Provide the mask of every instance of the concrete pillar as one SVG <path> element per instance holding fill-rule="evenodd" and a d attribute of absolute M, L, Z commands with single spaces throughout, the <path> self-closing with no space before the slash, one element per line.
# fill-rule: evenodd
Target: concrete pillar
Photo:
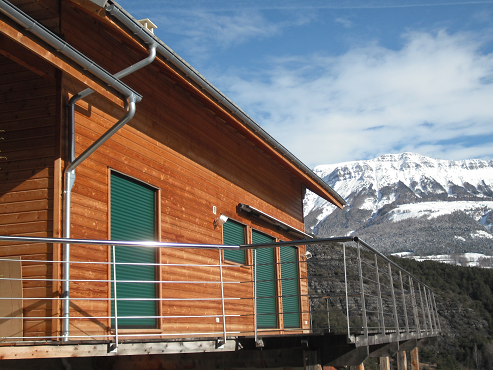
<path fill-rule="evenodd" d="M 400 370 L 407 370 L 407 365 L 406 352 L 404 351 L 398 351 L 397 354 L 397 369 Z"/>
<path fill-rule="evenodd" d="M 379 357 L 379 370 L 390 370 L 390 357 Z"/>
<path fill-rule="evenodd" d="M 411 370 L 419 370 L 419 362 L 418 347 L 415 347 L 411 352 Z"/>
<path fill-rule="evenodd" d="M 363 363 L 357 366 L 350 366 L 349 369 L 352 370 L 364 370 L 364 365 Z"/>

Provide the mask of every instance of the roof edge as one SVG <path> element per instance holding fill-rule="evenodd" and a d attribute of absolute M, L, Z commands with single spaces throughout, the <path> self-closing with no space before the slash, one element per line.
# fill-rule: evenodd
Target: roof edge
<path fill-rule="evenodd" d="M 143 26 L 114 0 L 109 0 L 106 9 L 110 14 L 114 15 L 119 12 L 124 15 L 128 22 L 124 22 L 126 27 L 129 27 L 132 32 L 138 36 L 142 31 L 150 37 L 158 44 L 157 51 L 183 73 L 205 90 L 234 114 L 245 124 L 248 129 L 268 143 L 270 147 L 283 156 L 300 170 L 320 188 L 318 191 L 307 186 L 308 188 L 340 208 L 346 204 L 345 200 L 331 187 L 302 162 L 293 154 L 275 139 L 240 108 L 183 59 L 161 40 Z"/>

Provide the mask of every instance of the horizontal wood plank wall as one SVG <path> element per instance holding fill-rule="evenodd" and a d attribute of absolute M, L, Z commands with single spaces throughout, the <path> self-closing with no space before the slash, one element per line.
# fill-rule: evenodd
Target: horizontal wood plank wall
<path fill-rule="evenodd" d="M 72 219 L 72 236 L 76 238 L 106 239 L 108 234 L 108 169 L 114 169 L 161 189 L 161 233 L 163 241 L 199 243 L 222 243 L 222 227 L 214 227 L 214 219 L 221 213 L 284 241 L 293 237 L 280 232 L 271 225 L 250 219 L 236 209 L 238 203 L 247 203 L 303 230 L 301 183 L 263 152 L 230 127 L 218 111 L 211 106 L 206 106 L 196 97 L 160 63 L 156 63 L 125 78 L 124 82 L 143 95 L 143 101 L 137 104 L 137 112 L 133 120 L 116 134 L 76 169 L 77 176 L 73 192 Z M 210 315 L 210 317 L 164 318 L 161 326 L 165 333 L 185 334 L 223 331 L 221 314 L 219 271 L 218 267 L 162 267 L 162 297 L 181 300 L 163 302 L 162 313 L 167 316 L 187 315 L 192 316 Z M 105 68 L 114 73 L 146 57 L 146 53 L 132 46 L 132 42 L 120 39 L 84 13 L 62 3 L 63 33 L 66 40 Z M 95 94 L 76 105 L 76 156 L 81 153 L 126 113 L 123 109 Z M 247 332 L 253 330 L 253 301 L 252 268 L 227 265 L 224 269 L 224 280 L 236 284 L 225 284 L 225 297 L 241 299 L 226 302 L 226 315 L 241 315 L 226 318 L 228 330 Z M 218 250 L 165 249 L 161 253 L 162 263 L 185 264 L 218 265 Z M 106 248 L 73 246 L 72 258 L 80 260 L 108 261 Z M 72 284 L 72 297 L 109 296 L 106 285 L 94 285 Z M 73 320 L 73 327 L 90 335 L 102 335 L 108 328 L 102 320 Z M 99 315 L 108 311 L 107 302 L 78 303 L 80 307 L 73 306 L 73 314 Z M 72 269 L 74 276 L 89 276 L 96 279 L 107 279 L 107 269 L 92 266 L 74 265 Z M 65 100 L 85 88 L 66 76 L 63 84 Z M 218 215 L 212 213 L 213 205 L 217 207 Z M 184 285 L 178 281 L 196 282 Z"/>
<path fill-rule="evenodd" d="M 51 237 L 53 228 L 53 189 L 56 119 L 55 115 L 56 87 L 55 80 L 41 77 L 0 54 L 0 138 L 0 155 L 6 158 L 0 159 L 0 234 Z M 52 279 L 52 264 L 34 261 L 52 260 L 52 244 L 21 244 L 3 243 L 0 249 L 0 257 L 22 259 L 22 278 Z M 31 317 L 50 317 L 52 313 L 51 302 L 44 300 L 30 300 L 24 299 L 23 304 L 24 326 L 24 336 L 33 337 L 51 335 L 52 320 L 27 319 Z M 52 283 L 44 281 L 23 281 L 23 298 L 51 297 L 52 293 Z M 35 57 L 29 61 L 34 63 Z"/>

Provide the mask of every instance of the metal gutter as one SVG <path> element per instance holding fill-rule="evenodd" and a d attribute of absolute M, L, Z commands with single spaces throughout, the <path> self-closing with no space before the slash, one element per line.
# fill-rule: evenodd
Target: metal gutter
<path fill-rule="evenodd" d="M 309 168 L 277 141 L 244 112 L 192 67 L 179 56 L 170 48 L 158 38 L 144 27 L 134 18 L 115 2 L 110 0 L 111 5 L 106 6 L 106 11 L 113 16 L 138 37 L 142 37 L 144 35 L 152 37 L 158 45 L 157 50 L 163 56 L 182 72 L 221 103 L 245 123 L 250 130 L 267 142 L 276 150 L 294 164 L 315 182 L 343 205 L 346 205 L 345 200 Z"/>

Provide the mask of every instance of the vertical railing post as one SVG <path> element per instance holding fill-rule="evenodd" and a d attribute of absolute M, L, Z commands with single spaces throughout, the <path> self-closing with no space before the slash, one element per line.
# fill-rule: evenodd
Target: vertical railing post
<path fill-rule="evenodd" d="M 313 320 L 312 307 L 312 303 L 309 299 L 309 307 L 310 323 L 310 332 L 313 333 Z"/>
<path fill-rule="evenodd" d="M 407 311 L 407 307 L 406 303 L 405 294 L 402 276 L 402 273 L 399 269 L 399 275 L 401 287 L 401 289 L 403 304 L 404 315 L 405 319 L 406 333 L 409 334 L 409 325 Z"/>
<path fill-rule="evenodd" d="M 255 341 L 257 344 L 258 340 L 257 311 L 257 250 L 255 249 L 253 250 L 254 268 L 254 331 Z"/>
<path fill-rule="evenodd" d="M 433 332 L 433 323 L 431 314 L 430 309 L 427 290 L 430 290 L 423 287 L 423 291 L 425 298 L 426 310 L 428 314 L 429 323 L 430 329 L 429 334 L 430 332 L 430 336 Z"/>
<path fill-rule="evenodd" d="M 326 298 L 327 315 L 328 329 L 329 334 L 330 332 L 330 322 L 329 305 L 329 297 Z"/>
<path fill-rule="evenodd" d="M 63 316 L 62 325 L 62 341 L 69 341 L 70 333 L 70 269 L 70 244 L 65 243 L 64 246 L 64 258 L 63 267 L 64 271 L 62 289 L 62 318 Z"/>
<path fill-rule="evenodd" d="M 360 251 L 361 247 L 359 241 L 357 243 L 357 251 L 358 267 L 358 271 L 360 283 L 360 287 L 362 311 L 362 318 L 363 330 L 365 338 L 368 338 L 368 328 L 366 310 L 366 306 L 364 289 L 363 274 L 361 259 L 361 255 Z"/>
<path fill-rule="evenodd" d="M 419 317 L 419 316 L 416 299 L 413 279 L 409 275 L 409 283 L 411 295 L 412 306 L 413 310 L 413 314 L 416 332 L 419 336 L 421 332 L 420 326 Z"/>
<path fill-rule="evenodd" d="M 347 326 L 347 332 L 348 338 L 350 335 L 350 321 L 349 312 L 348 291 L 347 276 L 346 255 L 346 245 L 347 244 L 343 243 L 343 253 L 344 271 L 345 291 L 346 308 Z"/>
<path fill-rule="evenodd" d="M 375 259 L 376 277 L 378 292 L 378 303 L 379 319 L 381 323 L 381 333 L 385 335 L 385 321 L 383 309 L 383 304 L 381 290 L 380 280 L 379 276 L 378 259 L 377 254 L 374 255 Z"/>
<path fill-rule="evenodd" d="M 440 325 L 440 318 L 438 317 L 438 313 L 437 304 L 435 300 L 435 293 L 432 292 L 433 304 L 434 308 L 435 306 L 435 311 L 437 318 L 438 331 L 442 331 L 442 327 Z"/>
<path fill-rule="evenodd" d="M 421 309 L 423 317 L 424 327 L 425 325 L 424 330 L 427 334 L 428 333 L 428 329 L 426 317 L 426 313 L 424 307 L 423 299 L 421 291 L 421 285 L 422 284 L 418 283 L 418 288 L 420 297 L 421 305 Z"/>
<path fill-rule="evenodd" d="M 433 293 L 430 289 L 429 291 L 429 295 L 430 309 L 432 316 L 434 324 L 434 332 L 437 333 L 438 333 L 438 328 L 436 311 L 435 311 L 433 302 L 432 297 Z"/>
<path fill-rule="evenodd" d="M 114 349 L 118 348 L 118 324 L 117 303 L 117 298 L 116 277 L 116 264 L 115 251 L 115 247 L 113 244 L 112 249 L 112 255 L 113 277 L 113 292 L 114 298 L 113 302 L 114 308 L 114 312 L 115 334 L 115 345 Z"/>
<path fill-rule="evenodd" d="M 222 253 L 221 249 L 218 249 L 219 255 L 219 261 L 220 279 L 221 295 L 222 309 L 222 313 L 223 329 L 224 343 L 226 343 L 227 338 L 225 316 L 225 304 L 224 291 L 223 274 L 222 257 Z"/>
<path fill-rule="evenodd" d="M 395 324 L 395 328 L 397 336 L 400 337 L 400 333 L 398 316 L 394 289 L 393 282 L 393 278 L 391 265 L 390 263 L 388 264 L 390 283 L 391 293 L 393 305 L 394 318 Z"/>

